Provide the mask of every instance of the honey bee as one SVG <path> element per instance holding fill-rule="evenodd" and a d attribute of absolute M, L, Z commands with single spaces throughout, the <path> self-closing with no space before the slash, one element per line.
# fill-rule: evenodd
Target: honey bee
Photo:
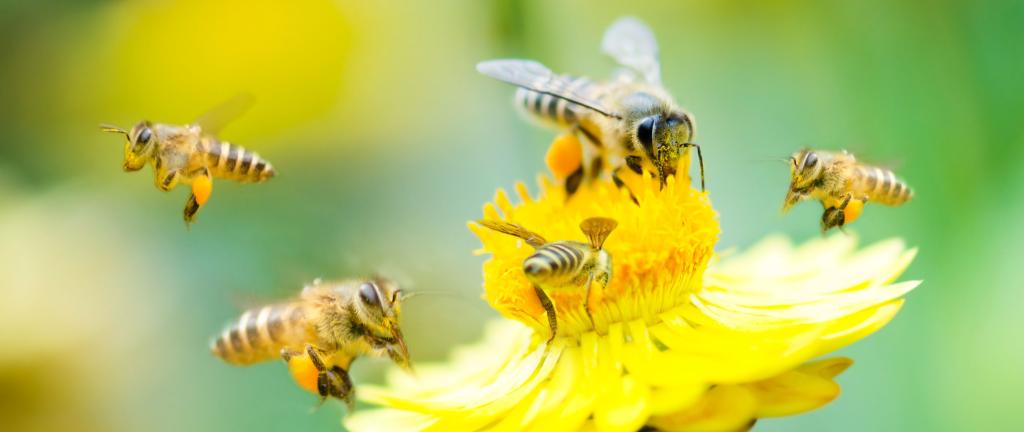
<path fill-rule="evenodd" d="M 913 191 L 890 170 L 857 162 L 853 155 L 844 151 L 839 153 L 804 149 L 795 153 L 789 160 L 791 167 L 791 182 L 783 207 L 784 212 L 798 202 L 810 198 L 819 200 L 825 209 L 821 223 L 823 232 L 835 227 L 842 227 L 859 217 L 863 205 L 870 201 L 890 206 L 898 206 L 910 200 L 913 196 Z"/>
<path fill-rule="evenodd" d="M 612 276 L 612 259 L 609 253 L 603 249 L 604 242 L 618 224 L 614 219 L 595 217 L 584 220 L 579 227 L 588 239 L 587 243 L 568 240 L 549 242 L 541 236 L 513 223 L 490 220 L 479 220 L 477 223 L 490 229 L 519 238 L 534 248 L 535 252 L 523 261 L 523 270 L 527 278 L 531 283 L 547 315 L 551 333 L 549 341 L 555 337 L 558 327 L 554 306 L 547 294 L 546 290 L 558 290 L 586 288 L 584 308 L 593 325 L 589 304 L 591 288 L 595 281 L 606 287 Z"/>
<path fill-rule="evenodd" d="M 477 66 L 478 72 L 519 87 L 516 93 L 516 103 L 528 114 L 576 135 L 590 144 L 582 147 L 583 157 L 571 156 L 575 168 L 567 172 L 564 186 L 568 197 L 572 195 L 585 179 L 595 179 L 608 171 L 619 188 L 624 185 L 618 173 L 623 166 L 640 175 L 645 170 L 654 174 L 664 183 L 668 176 L 675 174 L 679 158 L 691 147 L 696 148 L 700 164 L 701 188 L 704 189 L 703 160 L 699 146 L 693 142 L 695 135 L 695 123 L 692 115 L 680 108 L 661 84 L 657 42 L 652 32 L 644 23 L 634 18 L 621 18 L 611 25 L 604 35 L 602 49 L 626 69 L 613 81 L 593 81 L 587 78 L 556 74 L 537 61 L 506 59 L 481 62 Z"/>
<path fill-rule="evenodd" d="M 247 311 L 211 342 L 210 348 L 213 354 L 228 363 L 236 365 L 249 365 L 279 357 L 285 360 L 300 386 L 310 389 L 315 388 L 322 400 L 331 397 L 344 401 L 352 408 L 354 389 L 348 373 L 351 363 L 360 356 L 388 357 L 403 368 L 411 368 L 409 353 L 399 325 L 400 305 L 405 296 L 394 282 L 381 278 L 344 280 L 337 282 L 323 282 L 318 280 L 304 288 L 296 300 Z M 300 378 L 303 368 L 307 369 L 310 362 L 315 370 L 316 381 L 308 382 Z"/>
<path fill-rule="evenodd" d="M 169 191 L 181 182 L 192 185 L 192 191 L 185 206 L 183 214 L 185 223 L 190 226 L 201 206 L 206 203 L 212 191 L 212 178 L 217 177 L 248 183 L 264 182 L 277 174 L 271 164 L 256 153 L 234 144 L 219 140 L 215 135 L 229 120 L 243 111 L 248 104 L 247 99 L 235 98 L 209 112 L 192 124 L 179 126 L 141 121 L 129 130 L 102 124 L 101 131 L 123 134 L 127 140 L 124 149 L 123 169 L 127 172 L 137 171 L 152 163 L 155 175 L 154 184 L 162 191 Z"/>

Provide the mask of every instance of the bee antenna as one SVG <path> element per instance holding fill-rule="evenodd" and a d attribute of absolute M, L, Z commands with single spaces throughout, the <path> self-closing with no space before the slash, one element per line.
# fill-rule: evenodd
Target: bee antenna
<path fill-rule="evenodd" d="M 127 131 L 119 127 L 113 125 L 105 124 L 99 124 L 101 131 L 105 132 L 118 133 L 122 134 L 126 136 L 129 135 Z"/>
<path fill-rule="evenodd" d="M 410 292 L 402 291 L 400 297 L 402 301 L 423 295 L 436 295 L 449 297 L 456 298 L 463 298 L 463 296 L 458 293 L 453 291 L 440 290 L 436 290 L 424 291 L 418 290 Z"/>
<path fill-rule="evenodd" d="M 687 147 L 692 147 L 696 148 L 698 158 L 700 175 L 701 191 L 704 192 L 705 190 L 705 182 L 704 163 L 701 148 L 698 144 L 690 142 L 683 144 L 684 148 Z"/>

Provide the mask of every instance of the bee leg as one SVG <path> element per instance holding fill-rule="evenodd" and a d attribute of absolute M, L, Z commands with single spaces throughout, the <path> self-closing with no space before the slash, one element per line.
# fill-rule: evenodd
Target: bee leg
<path fill-rule="evenodd" d="M 553 304 L 545 292 L 541 289 L 539 285 L 534 285 L 534 289 L 537 295 L 539 300 L 547 315 L 551 334 L 547 342 L 551 342 L 555 337 L 557 333 L 557 320 Z"/>
<path fill-rule="evenodd" d="M 565 184 L 566 200 L 570 199 L 580 187 L 584 177 L 583 164 L 581 164 L 578 168 L 566 177 Z"/>
<path fill-rule="evenodd" d="M 195 171 L 192 175 L 192 192 L 186 204 L 184 211 L 184 219 L 187 226 L 194 222 L 195 216 L 199 210 L 208 200 L 212 191 L 212 178 L 206 166 Z"/>
<path fill-rule="evenodd" d="M 328 368 L 326 364 L 322 359 L 320 350 L 312 345 L 306 344 L 306 352 L 314 366 L 318 370 L 317 387 L 318 394 L 320 395 L 322 404 L 329 397 L 333 397 L 344 401 L 351 411 L 354 409 L 353 386 L 350 378 L 346 370 L 336 365 Z M 285 355 L 284 350 L 281 355 Z"/>
<path fill-rule="evenodd" d="M 156 187 L 162 191 L 169 191 L 175 187 L 180 179 L 180 174 L 179 170 L 169 170 L 159 169 L 156 171 L 155 182 Z"/>
<path fill-rule="evenodd" d="M 629 188 L 628 188 L 623 180 L 619 177 L 618 172 L 621 167 L 618 167 L 612 171 L 612 178 L 613 182 L 618 188 L 622 189 L 626 189 L 631 199 L 635 204 L 639 205 L 639 201 Z"/>
<path fill-rule="evenodd" d="M 282 348 L 280 352 L 281 358 L 286 362 L 290 362 L 291 358 L 296 357 L 303 354 L 300 352 L 291 350 L 287 348 Z"/>
<path fill-rule="evenodd" d="M 597 331 L 596 324 L 593 318 L 590 307 L 590 298 L 593 284 L 595 279 L 594 274 L 591 274 L 588 279 L 584 302 L 584 307 L 586 314 L 590 321 L 593 329 Z"/>
<path fill-rule="evenodd" d="M 183 216 L 186 226 L 190 227 L 194 221 L 196 215 L 201 207 L 198 202 L 195 194 L 190 194 L 190 195 L 184 207 Z"/>
<path fill-rule="evenodd" d="M 852 199 L 852 193 L 847 192 L 840 203 L 837 207 L 840 210 L 844 210 Z"/>
<path fill-rule="evenodd" d="M 334 366 L 327 373 L 329 384 L 328 391 L 328 395 L 339 399 L 345 402 L 349 412 L 355 411 L 354 387 L 347 371 L 339 366 Z"/>

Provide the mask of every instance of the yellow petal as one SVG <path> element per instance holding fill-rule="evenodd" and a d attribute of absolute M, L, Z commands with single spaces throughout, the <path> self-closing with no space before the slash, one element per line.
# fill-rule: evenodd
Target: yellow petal
<path fill-rule="evenodd" d="M 853 362 L 846 358 L 835 358 L 811 363 L 769 379 L 746 385 L 758 401 L 757 417 L 775 417 L 793 415 L 809 411 L 823 406 L 839 395 L 841 387 L 831 379 Z"/>
<path fill-rule="evenodd" d="M 710 389 L 697 404 L 687 409 L 672 414 L 652 417 L 647 424 L 665 432 L 683 432 L 698 431 L 705 432 L 747 430 L 754 420 L 757 407 L 757 400 L 751 391 L 742 386 L 730 385 L 723 385 Z"/>

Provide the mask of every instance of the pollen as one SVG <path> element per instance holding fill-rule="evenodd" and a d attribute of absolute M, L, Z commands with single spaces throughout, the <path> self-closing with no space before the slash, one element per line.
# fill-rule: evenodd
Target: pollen
<path fill-rule="evenodd" d="M 559 179 L 563 179 L 567 177 L 575 171 L 581 166 L 582 158 L 582 147 L 580 142 L 575 134 L 563 134 L 555 139 L 552 143 L 547 152 L 545 158 L 546 165 L 554 176 Z"/>
<path fill-rule="evenodd" d="M 314 394 L 318 394 L 318 387 L 317 385 L 319 373 L 312 361 L 306 353 L 301 353 L 303 354 L 294 356 L 288 359 L 287 363 L 290 374 L 298 386 Z"/>
<path fill-rule="evenodd" d="M 201 206 L 207 202 L 212 192 L 213 184 L 211 178 L 208 176 L 198 176 L 193 180 L 192 187 L 192 192 L 196 198 L 196 202 Z"/>
<path fill-rule="evenodd" d="M 844 210 L 844 224 L 850 223 L 856 220 L 861 215 L 864 206 L 864 202 L 858 199 L 851 199 L 847 204 Z"/>

